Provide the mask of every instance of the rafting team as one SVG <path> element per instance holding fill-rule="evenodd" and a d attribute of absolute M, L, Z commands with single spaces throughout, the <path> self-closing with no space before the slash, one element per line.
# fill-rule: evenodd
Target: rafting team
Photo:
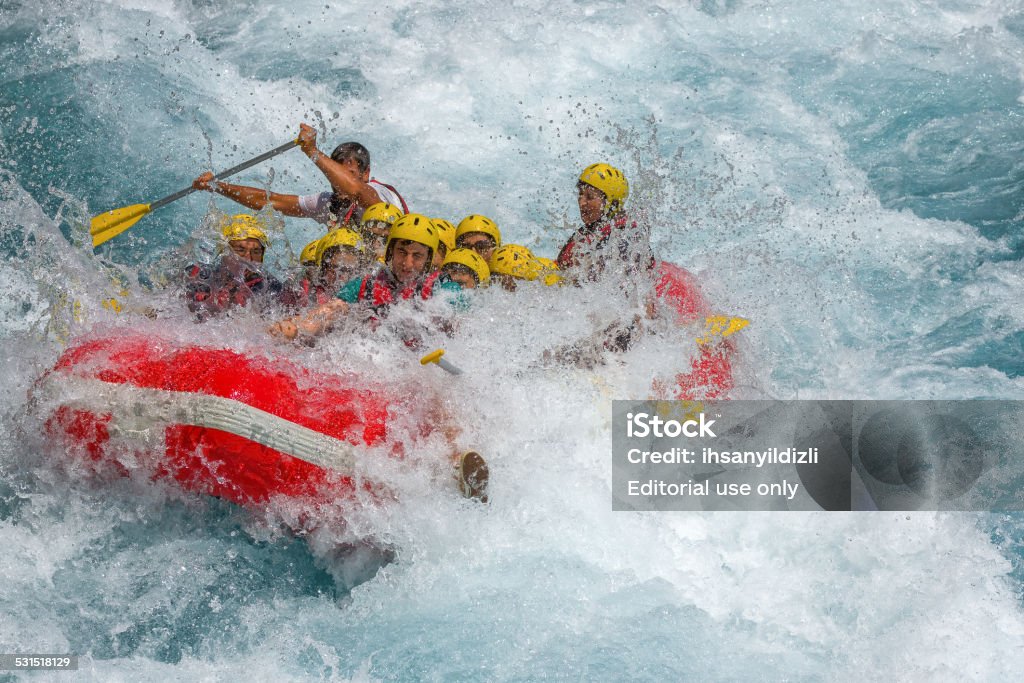
<path fill-rule="evenodd" d="M 318 149 L 315 128 L 301 123 L 297 144 L 330 182 L 331 191 L 302 196 L 274 193 L 263 189 L 220 182 L 208 171 L 194 180 L 192 188 L 219 194 L 256 211 L 271 209 L 287 216 L 310 218 L 326 225 L 328 232 L 301 251 L 302 277 L 285 285 L 264 271 L 262 265 L 269 241 L 261 219 L 254 214 L 234 214 L 223 227 L 223 254 L 216 264 L 190 266 L 185 273 L 188 307 L 202 320 L 237 306 L 283 306 L 299 313 L 273 324 L 268 331 L 276 337 L 310 343 L 353 309 L 365 312 L 371 321 L 380 321 L 393 305 L 441 296 L 449 297 L 457 310 L 468 303 L 468 291 L 495 283 L 510 291 L 522 286 L 586 285 L 614 273 L 624 276 L 623 282 L 637 283 L 646 278 L 654 287 L 637 300 L 633 317 L 609 326 L 587 342 L 545 352 L 547 360 L 592 367 L 606 351 L 626 351 L 644 319 L 672 314 L 677 322 L 697 321 L 706 311 L 695 280 L 681 268 L 653 258 L 648 228 L 631 219 L 624 210 L 630 187 L 622 171 L 606 163 L 595 163 L 582 170 L 577 185 L 581 224 L 552 261 L 533 255 L 526 246 L 504 243 L 498 225 L 485 215 L 471 214 L 456 224 L 412 212 L 396 188 L 371 177 L 370 153 L 358 142 L 345 142 L 327 156 Z M 722 347 L 702 346 L 689 371 L 677 376 L 678 398 L 689 398 L 690 390 L 727 390 L 732 378 Z M 477 453 L 463 453 L 455 466 L 463 494 L 486 501 L 487 465 Z M 417 340 L 405 339 L 405 344 L 417 349 Z"/>
<path fill-rule="evenodd" d="M 299 257 L 304 269 L 300 281 L 285 285 L 259 267 L 270 244 L 261 220 L 255 215 L 237 214 L 223 227 L 224 255 L 216 265 L 192 265 L 186 271 L 188 307 L 202 319 L 236 306 L 275 303 L 304 312 L 272 325 L 271 334 L 288 339 L 312 338 L 329 330 L 332 324 L 354 306 L 368 307 L 376 315 L 385 315 L 387 308 L 399 301 L 443 295 L 459 297 L 462 291 L 496 283 L 511 291 L 525 280 L 550 285 L 591 281 L 601 276 L 612 262 L 629 274 L 655 268 L 648 235 L 623 210 L 630 189 L 623 172 L 605 163 L 594 163 L 582 171 L 577 184 L 579 209 L 583 225 L 569 238 L 554 261 L 533 255 L 526 246 L 504 243 L 497 223 L 482 214 L 469 215 L 455 225 L 446 220 L 409 212 L 407 203 L 394 187 L 371 177 L 369 151 L 358 142 L 345 142 L 327 156 L 318 149 L 315 128 L 301 123 L 298 145 L 328 180 L 332 191 L 303 196 L 275 193 L 262 189 L 217 181 L 209 171 L 194 180 L 193 188 L 216 193 L 259 212 L 269 207 L 287 216 L 310 218 L 326 225 L 329 232 L 304 247 Z M 615 331 L 605 347 L 623 351 L 629 336 L 628 327 Z"/>

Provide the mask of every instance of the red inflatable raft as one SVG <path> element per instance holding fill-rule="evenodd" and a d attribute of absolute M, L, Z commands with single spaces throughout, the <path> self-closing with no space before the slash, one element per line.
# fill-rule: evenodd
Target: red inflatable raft
<path fill-rule="evenodd" d="M 56 407 L 46 425 L 50 433 L 66 440 L 69 451 L 91 461 L 117 462 L 107 451 L 121 436 L 135 447 L 143 443 L 156 453 L 152 475 L 172 478 L 189 490 L 220 497 L 242 504 L 261 503 L 276 495 L 334 498 L 354 490 L 353 468 L 358 454 L 385 443 L 391 398 L 379 389 L 353 388 L 351 378 L 315 373 L 285 361 L 250 357 L 228 350 L 179 346 L 151 338 L 100 339 L 69 348 L 36 387 L 37 393 L 46 393 Z"/>
<path fill-rule="evenodd" d="M 227 499 L 239 504 L 261 504 L 275 496 L 333 499 L 355 491 L 355 463 L 370 452 L 399 458 L 401 446 L 389 432 L 390 413 L 398 396 L 413 392 L 422 404 L 422 390 L 411 392 L 367 386 L 362 378 L 311 371 L 284 360 L 247 355 L 229 350 L 189 346 L 158 339 L 130 336 L 85 341 L 66 349 L 53 369 L 40 379 L 34 391 L 49 408 L 47 431 L 66 442 L 67 450 L 88 462 L 105 463 L 126 473 L 129 468 L 119 460 L 118 444 L 130 451 L 149 454 L 147 472 L 158 478 L 173 478 L 186 489 Z M 723 398 L 732 387 L 732 342 L 726 338 L 740 319 L 710 316 L 691 275 L 670 263 L 660 263 L 656 292 L 660 301 L 684 325 L 707 319 L 705 333 L 687 371 L 677 375 L 674 388 L 662 392 L 665 398 Z M 420 435 L 446 427 L 433 415 L 411 428 Z"/>

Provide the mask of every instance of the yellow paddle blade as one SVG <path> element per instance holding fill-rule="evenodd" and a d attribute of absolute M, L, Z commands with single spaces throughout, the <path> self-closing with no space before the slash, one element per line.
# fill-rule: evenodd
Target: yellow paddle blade
<path fill-rule="evenodd" d="M 93 247 L 97 247 L 128 229 L 144 216 L 151 211 L 151 204 L 137 204 L 101 213 L 91 219 L 90 234 L 93 239 Z"/>
<path fill-rule="evenodd" d="M 424 356 L 420 359 L 421 365 L 426 365 L 432 363 L 438 363 L 445 352 L 443 349 L 438 349 Z"/>
<path fill-rule="evenodd" d="M 709 344 L 718 339 L 724 339 L 741 330 L 748 326 L 750 321 L 744 318 L 719 315 L 707 317 L 703 336 L 697 338 L 697 344 Z"/>

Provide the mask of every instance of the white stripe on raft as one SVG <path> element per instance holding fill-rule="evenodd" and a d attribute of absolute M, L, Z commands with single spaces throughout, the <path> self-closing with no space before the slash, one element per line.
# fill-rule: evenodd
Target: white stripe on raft
<path fill-rule="evenodd" d="M 345 476 L 352 476 L 356 455 L 353 445 L 232 399 L 196 393 L 145 388 L 95 379 L 76 377 L 60 373 L 52 373 L 35 386 L 34 397 L 44 395 L 53 403 L 112 417 L 110 427 L 111 435 L 144 432 L 151 427 L 178 424 L 215 429 L 230 433 Z"/>

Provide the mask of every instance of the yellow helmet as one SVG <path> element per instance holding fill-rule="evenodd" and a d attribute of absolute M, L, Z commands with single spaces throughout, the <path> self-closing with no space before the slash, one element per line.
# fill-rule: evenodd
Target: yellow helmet
<path fill-rule="evenodd" d="M 432 221 L 437 229 L 440 242 L 444 244 L 449 252 L 457 247 L 455 245 L 456 239 L 456 228 L 449 221 L 438 218 L 433 218 Z"/>
<path fill-rule="evenodd" d="M 461 265 L 467 267 L 476 274 L 478 283 L 484 284 L 489 280 L 490 274 L 490 270 L 487 264 L 482 257 L 473 250 L 465 248 L 456 248 L 449 251 L 444 260 L 442 267 L 451 263 Z"/>
<path fill-rule="evenodd" d="M 596 188 L 606 196 L 606 214 L 610 216 L 620 212 L 629 193 L 628 181 L 622 171 L 606 163 L 595 163 L 585 168 L 581 174 L 578 182 L 586 184 Z"/>
<path fill-rule="evenodd" d="M 233 216 L 227 221 L 222 230 L 223 236 L 227 242 L 239 240 L 256 239 L 261 243 L 265 250 L 269 248 L 269 240 L 263 229 L 263 224 L 261 220 L 250 214 L 238 214 Z"/>
<path fill-rule="evenodd" d="M 494 252 L 488 265 L 492 272 L 499 274 L 508 275 L 519 279 L 536 280 L 541 274 L 540 266 L 528 248 L 514 244 L 507 244 L 500 247 Z"/>
<path fill-rule="evenodd" d="M 392 225 L 388 235 L 388 239 L 385 251 L 385 262 L 390 261 L 393 244 L 396 240 L 407 240 L 426 245 L 430 251 L 427 267 L 429 267 L 429 262 L 437 248 L 439 241 L 437 229 L 429 218 L 421 214 L 410 213 L 399 217 Z"/>
<path fill-rule="evenodd" d="M 320 240 L 319 238 L 307 244 L 302 250 L 300 254 L 300 263 L 303 265 L 312 265 L 318 262 L 317 253 Z"/>
<path fill-rule="evenodd" d="M 404 215 L 400 208 L 386 202 L 379 202 L 366 208 L 359 223 L 364 224 L 373 221 L 379 221 L 391 225 L 400 217 Z"/>
<path fill-rule="evenodd" d="M 557 262 L 548 258 L 535 256 L 534 258 L 540 269 L 540 276 L 543 282 L 547 286 L 551 286 L 560 283 L 564 279 L 556 273 L 559 270 Z"/>
<path fill-rule="evenodd" d="M 328 249 L 335 247 L 350 247 L 357 251 L 362 251 L 362 247 L 361 238 L 358 233 L 346 228 L 339 228 L 329 232 L 318 241 L 318 247 L 316 253 L 316 261 L 317 265 L 322 265 L 323 259 Z"/>
<path fill-rule="evenodd" d="M 538 256 L 534 256 L 535 260 L 536 260 L 543 270 L 550 271 L 555 271 L 559 270 L 557 262 L 551 259 L 546 258 Z"/>
<path fill-rule="evenodd" d="M 461 237 L 467 233 L 480 232 L 490 236 L 495 242 L 496 246 L 501 246 L 501 233 L 496 223 L 485 216 L 473 214 L 466 217 L 460 222 L 457 228 L 455 236 L 457 245 Z"/>

